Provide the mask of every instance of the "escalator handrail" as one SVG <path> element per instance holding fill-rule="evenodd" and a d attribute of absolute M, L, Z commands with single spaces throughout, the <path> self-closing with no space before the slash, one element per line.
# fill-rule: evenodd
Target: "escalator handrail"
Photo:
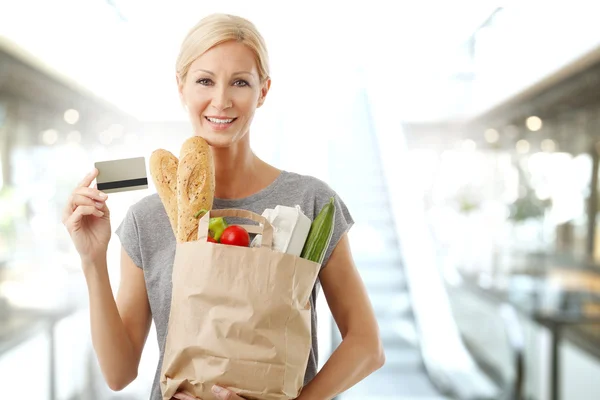
<path fill-rule="evenodd" d="M 511 305 L 507 303 L 503 303 L 500 307 L 500 313 L 503 323 L 506 336 L 511 349 L 514 366 L 514 375 L 513 379 L 508 381 L 505 391 L 511 395 L 510 399 L 521 400 L 524 398 L 523 392 L 525 379 L 525 336 L 515 308 Z"/>

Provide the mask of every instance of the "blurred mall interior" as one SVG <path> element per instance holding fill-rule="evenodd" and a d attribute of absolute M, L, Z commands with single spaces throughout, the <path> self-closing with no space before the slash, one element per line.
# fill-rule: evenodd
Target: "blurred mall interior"
<path fill-rule="evenodd" d="M 155 330 L 151 328 L 136 381 L 120 392 L 112 392 L 103 380 L 91 345 L 87 290 L 77 254 L 60 219 L 68 194 L 97 161 L 150 155 L 157 147 L 176 152 L 191 130 L 176 93 L 174 66 L 179 44 L 189 27 L 209 12 L 227 12 L 250 18 L 264 35 L 270 52 L 273 85 L 265 106 L 257 111 L 251 135 L 255 152 L 278 168 L 323 178 L 345 200 L 356 222 L 349 234 L 356 263 L 366 285 L 378 319 L 387 357 L 385 366 L 338 398 L 343 399 L 466 399 L 591 400 L 600 398 L 600 229 L 598 225 L 600 148 L 600 3 L 591 1 L 539 1 L 457 0 L 277 3 L 264 1 L 192 2 L 145 2 L 138 0 L 5 0 L 0 3 L 0 399 L 71 400 L 148 399 L 158 357 Z M 341 339 L 322 294 L 318 302 L 321 367 Z M 130 206 L 155 191 L 151 181 L 149 189 L 115 194 L 109 198 L 113 233 Z M 109 271 L 114 291 L 119 285 L 119 239 L 114 233 L 109 248 Z"/>

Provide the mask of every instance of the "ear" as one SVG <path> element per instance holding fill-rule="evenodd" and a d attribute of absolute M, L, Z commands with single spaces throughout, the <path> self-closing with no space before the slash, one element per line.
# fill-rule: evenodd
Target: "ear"
<path fill-rule="evenodd" d="M 176 81 L 179 95 L 181 103 L 185 108 L 187 106 L 183 93 L 184 82 L 177 73 L 176 75 Z"/>
<path fill-rule="evenodd" d="M 257 108 L 261 107 L 264 103 L 267 95 L 270 89 L 271 83 L 271 79 L 267 78 L 263 84 L 261 88 L 261 91 L 258 100 Z"/>

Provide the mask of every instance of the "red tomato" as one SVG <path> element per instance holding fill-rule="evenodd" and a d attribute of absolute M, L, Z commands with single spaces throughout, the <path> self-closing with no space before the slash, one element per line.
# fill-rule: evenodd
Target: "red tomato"
<path fill-rule="evenodd" d="M 223 231 L 220 239 L 220 243 L 223 244 L 233 245 L 245 247 L 249 247 L 250 240 L 248 232 L 243 228 L 239 226 L 235 225 L 231 225 Z"/>
<path fill-rule="evenodd" d="M 216 243 L 218 243 L 213 237 L 209 236 L 207 236 L 207 242 Z"/>

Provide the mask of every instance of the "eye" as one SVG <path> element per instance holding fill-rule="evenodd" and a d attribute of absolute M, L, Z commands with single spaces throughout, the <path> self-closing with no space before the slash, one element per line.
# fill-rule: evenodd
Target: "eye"
<path fill-rule="evenodd" d="M 197 82 L 195 83 L 200 84 L 206 86 L 208 86 L 212 84 L 212 81 L 209 79 L 205 78 L 201 78 L 195 81 Z"/>
<path fill-rule="evenodd" d="M 248 82 L 244 80 L 238 80 L 234 82 L 234 86 L 242 87 L 246 86 L 250 86 Z"/>

